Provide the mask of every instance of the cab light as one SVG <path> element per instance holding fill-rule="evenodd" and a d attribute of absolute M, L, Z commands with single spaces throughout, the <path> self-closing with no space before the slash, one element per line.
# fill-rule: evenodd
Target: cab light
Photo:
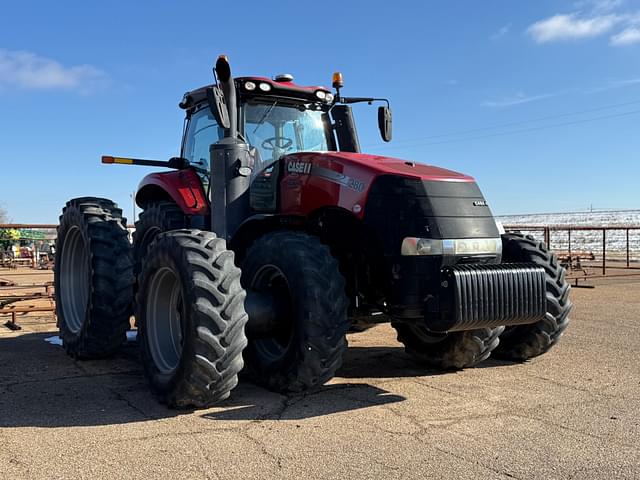
<path fill-rule="evenodd" d="M 272 88 L 270 84 L 262 82 L 262 83 L 259 84 L 259 89 L 263 91 L 264 92 L 269 92 Z"/>
<path fill-rule="evenodd" d="M 247 81 L 244 85 L 245 89 L 249 91 L 252 91 L 256 89 L 256 85 L 255 83 L 251 81 Z"/>
<path fill-rule="evenodd" d="M 325 101 L 330 103 L 331 102 L 334 100 L 334 95 L 330 93 L 326 93 L 325 97 Z"/>
<path fill-rule="evenodd" d="M 325 100 L 326 96 L 326 92 L 321 90 L 317 90 L 315 93 L 315 95 L 318 99 L 323 100 Z"/>

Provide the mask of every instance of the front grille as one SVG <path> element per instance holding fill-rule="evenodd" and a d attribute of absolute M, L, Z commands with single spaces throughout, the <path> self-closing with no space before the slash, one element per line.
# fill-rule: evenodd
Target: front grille
<path fill-rule="evenodd" d="M 364 210 L 364 224 L 373 230 L 383 246 L 385 255 L 396 255 L 400 253 L 400 247 L 405 237 L 445 239 L 450 238 L 493 238 L 499 236 L 495 221 L 489 208 L 484 204 L 485 200 L 475 182 L 458 182 L 423 180 L 391 175 L 383 175 L 376 178 L 371 187 Z"/>
<path fill-rule="evenodd" d="M 532 264 L 498 264 L 496 265 L 458 265 L 445 268 L 442 273 L 442 287 L 441 300 L 445 302 L 439 319 L 427 319 L 430 328 L 437 331 L 457 331 L 505 325 L 516 325 L 533 323 L 544 318 L 546 311 L 545 269 Z"/>

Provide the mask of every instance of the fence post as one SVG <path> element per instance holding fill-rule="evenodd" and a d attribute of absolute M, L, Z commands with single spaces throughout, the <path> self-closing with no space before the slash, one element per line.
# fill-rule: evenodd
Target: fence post
<path fill-rule="evenodd" d="M 545 228 L 544 226 L 544 239 L 547 246 L 547 248 L 551 249 L 551 244 L 550 227 L 546 226 Z"/>
<path fill-rule="evenodd" d="M 626 231 L 626 265 L 628 269 L 630 266 L 630 254 L 629 235 L 629 228 L 627 228 Z"/>
<path fill-rule="evenodd" d="M 602 273 L 604 277 L 606 274 L 606 229 L 603 228 L 602 231 L 603 237 L 602 235 L 603 243 L 603 249 L 602 254 L 603 252 L 602 267 Z"/>

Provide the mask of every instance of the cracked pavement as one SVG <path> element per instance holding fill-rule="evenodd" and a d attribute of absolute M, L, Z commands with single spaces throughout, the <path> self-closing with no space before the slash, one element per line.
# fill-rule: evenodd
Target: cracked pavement
<path fill-rule="evenodd" d="M 640 283 L 599 285 L 595 290 L 573 289 L 573 321 L 560 344 L 547 355 L 522 365 L 490 360 L 473 369 L 447 374 L 422 369 L 407 358 L 389 326 L 382 325 L 362 333 L 349 335 L 350 348 L 341 372 L 325 388 L 309 395 L 286 397 L 263 390 L 243 380 L 228 401 L 214 408 L 194 411 L 172 411 L 157 403 L 147 389 L 134 345 L 127 346 L 115 359 L 75 362 L 59 347 L 43 342 L 56 329 L 51 319 L 22 318 L 22 332 L 0 331 L 0 479 L 188 478 L 203 479 L 256 478 L 470 478 L 563 479 L 592 478 L 640 478 Z"/>

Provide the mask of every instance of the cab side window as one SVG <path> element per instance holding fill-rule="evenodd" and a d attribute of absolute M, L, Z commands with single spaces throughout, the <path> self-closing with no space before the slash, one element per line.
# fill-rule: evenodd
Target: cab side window
<path fill-rule="evenodd" d="M 209 164 L 210 155 L 209 150 L 210 145 L 217 142 L 223 135 L 223 130 L 219 128 L 209 108 L 202 108 L 193 114 L 189 121 L 184 144 L 182 156 L 187 159 L 195 168 L 203 170 L 210 171 Z"/>

